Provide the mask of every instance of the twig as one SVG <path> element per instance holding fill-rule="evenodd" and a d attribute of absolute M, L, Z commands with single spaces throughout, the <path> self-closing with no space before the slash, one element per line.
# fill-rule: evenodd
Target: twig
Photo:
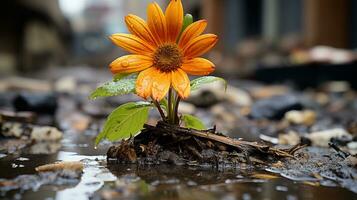
<path fill-rule="evenodd" d="M 234 139 L 226 136 L 215 134 L 217 133 L 212 133 L 212 130 L 207 130 L 203 131 L 175 126 L 164 122 L 159 122 L 157 126 L 157 128 L 163 129 L 165 132 L 177 135 L 182 134 L 186 134 L 206 139 L 222 143 L 229 146 L 240 149 L 240 150 L 243 149 L 248 146 L 252 147 L 257 150 L 264 153 L 273 154 L 280 157 L 289 157 L 294 158 L 293 153 L 303 147 L 298 146 L 300 148 L 294 147 L 291 149 L 278 149 L 264 144 L 260 144 L 256 142 L 251 142 L 240 140 Z"/>
<path fill-rule="evenodd" d="M 159 103 L 155 100 L 153 100 L 153 102 L 157 108 L 161 116 L 164 121 L 166 120 L 165 115 Z"/>
<path fill-rule="evenodd" d="M 338 156 L 344 159 L 351 155 L 351 154 L 342 150 L 334 143 L 331 142 L 327 144 L 336 151 Z"/>

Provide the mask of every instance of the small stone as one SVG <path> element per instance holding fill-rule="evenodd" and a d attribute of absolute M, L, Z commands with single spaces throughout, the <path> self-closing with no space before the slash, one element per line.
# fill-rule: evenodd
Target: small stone
<path fill-rule="evenodd" d="M 63 133 L 56 128 L 55 127 L 45 126 L 39 127 L 41 126 L 34 126 L 31 133 L 31 139 L 37 141 L 56 141 L 62 138 Z"/>
<path fill-rule="evenodd" d="M 1 135 L 5 136 L 6 137 L 14 137 L 24 139 L 29 139 L 37 141 L 37 142 L 42 141 L 56 141 L 62 138 L 63 133 L 56 128 L 55 127 L 47 126 L 36 126 L 29 124 L 24 124 L 16 122 L 4 122 L 1 127 L 0 131 Z"/>
<path fill-rule="evenodd" d="M 207 90 L 200 90 L 200 91 L 192 93 L 188 99 L 186 100 L 190 103 L 191 103 L 196 106 L 199 107 L 205 108 L 210 107 L 216 104 L 222 100 L 221 98 L 216 96 L 213 91 Z"/>
<path fill-rule="evenodd" d="M 25 92 L 20 94 L 14 98 L 13 104 L 17 111 L 30 111 L 41 114 L 47 114 L 54 115 L 57 109 L 58 105 L 57 98 L 54 94 L 46 93 L 31 93 Z"/>
<path fill-rule="evenodd" d="M 229 128 L 233 128 L 234 126 L 235 121 L 236 123 L 237 118 L 233 113 L 228 111 L 222 104 L 217 104 L 210 109 L 211 113 L 216 117 L 214 118 L 220 119 L 224 121 L 225 127 Z"/>
<path fill-rule="evenodd" d="M 55 82 L 54 87 L 55 91 L 62 93 L 67 93 L 71 94 L 74 93 L 77 87 L 77 83 L 75 78 L 71 76 L 65 76 L 59 79 Z"/>
<path fill-rule="evenodd" d="M 91 121 L 91 118 L 89 116 L 82 114 L 78 112 L 71 114 L 66 120 L 69 124 L 69 125 L 72 130 L 77 130 L 75 131 L 81 132 L 85 131 L 88 127 Z"/>
<path fill-rule="evenodd" d="M 333 81 L 329 82 L 324 85 L 324 89 L 329 92 L 334 93 L 343 93 L 349 91 L 350 91 L 350 84 L 348 82 L 344 81 Z"/>
<path fill-rule="evenodd" d="M 84 167 L 82 162 L 74 161 L 76 162 L 61 162 L 50 164 L 48 164 L 36 167 L 35 170 L 38 172 L 46 172 L 53 171 L 51 172 L 58 171 L 68 170 L 71 171 L 77 171 L 82 172 L 83 168 Z"/>
<path fill-rule="evenodd" d="M 34 122 L 36 118 L 36 114 L 32 112 L 20 112 L 4 111 L 0 111 L 0 120 L 3 121 L 10 121 L 21 122 L 32 123 Z"/>
<path fill-rule="evenodd" d="M 269 136 L 262 134 L 260 134 L 259 137 L 261 140 L 272 143 L 273 144 L 278 144 L 279 142 L 279 140 L 277 138 Z"/>
<path fill-rule="evenodd" d="M 300 136 L 298 135 L 299 134 L 293 131 L 288 132 L 290 133 L 284 134 L 279 134 L 279 139 L 278 137 L 279 144 L 286 145 L 296 145 L 300 143 Z"/>
<path fill-rule="evenodd" d="M 50 82 L 42 80 L 26 78 L 22 77 L 11 77 L 3 79 L 0 81 L 0 85 L 2 85 L 1 90 L 8 90 L 6 91 L 17 90 L 35 91 L 42 92 L 47 92 L 51 90 L 51 86 Z"/>
<path fill-rule="evenodd" d="M 349 142 L 347 145 L 348 148 L 353 150 L 357 150 L 357 142 Z"/>
<path fill-rule="evenodd" d="M 293 110 L 286 113 L 284 119 L 293 124 L 298 124 L 298 125 L 302 124 L 305 125 L 310 126 L 314 124 L 316 120 L 316 114 L 315 112 L 310 110 L 306 110 L 302 111 Z"/>
<path fill-rule="evenodd" d="M 320 104 L 321 105 L 325 105 L 330 101 L 329 97 L 326 93 L 320 92 L 318 93 L 316 93 L 315 98 L 316 102 Z"/>
<path fill-rule="evenodd" d="M 245 91 L 241 89 L 228 85 L 226 92 L 221 90 L 216 91 L 222 94 L 218 94 L 216 95 L 221 95 L 225 98 L 224 99 L 233 104 L 239 106 L 251 106 L 252 102 L 252 100 L 248 92 Z"/>
<path fill-rule="evenodd" d="M 227 89 L 225 89 L 225 85 L 219 82 L 216 82 L 202 87 L 198 90 L 193 92 L 188 100 L 190 102 L 199 107 L 209 107 L 214 105 L 222 101 L 227 101 L 235 105 L 240 106 L 249 106 L 252 104 L 252 100 L 248 92 L 245 91 L 239 88 L 229 85 L 228 84 Z"/>
<path fill-rule="evenodd" d="M 313 146 L 327 147 L 329 146 L 328 144 L 331 140 L 333 138 L 341 138 L 343 137 L 350 138 L 351 141 L 352 139 L 352 135 L 348 133 L 345 129 L 340 128 L 336 128 L 334 129 L 326 130 L 322 131 L 314 132 L 307 135 L 306 134 L 306 138 L 310 139 L 312 143 Z"/>
<path fill-rule="evenodd" d="M 342 49 L 335 48 L 327 46 L 316 46 L 310 50 L 309 53 L 309 57 L 315 62 L 325 62 L 337 64 L 346 63 L 352 62 L 354 59 L 354 54 L 350 51 Z"/>
<path fill-rule="evenodd" d="M 8 122 L 4 122 L 1 127 L 0 132 L 2 136 L 7 137 L 13 137 L 20 138 L 23 134 L 25 132 L 21 123 L 13 122 L 15 123 Z"/>
<path fill-rule="evenodd" d="M 251 91 L 251 95 L 256 99 L 261 99 L 270 98 L 274 96 L 278 96 L 286 94 L 289 90 L 289 88 L 285 86 L 279 85 L 272 85 L 270 86 L 266 86 L 253 88 Z"/>
<path fill-rule="evenodd" d="M 179 108 L 178 109 L 179 113 L 190 114 L 194 114 L 196 110 L 196 107 L 192 104 L 185 102 L 180 102 Z"/>
<path fill-rule="evenodd" d="M 281 96 L 276 96 L 266 99 L 259 100 L 254 103 L 251 110 L 250 116 L 255 119 L 273 119 L 278 120 L 284 117 L 285 113 L 292 110 L 301 110 L 303 107 L 301 103 L 297 97 L 293 95 L 285 95 Z"/>

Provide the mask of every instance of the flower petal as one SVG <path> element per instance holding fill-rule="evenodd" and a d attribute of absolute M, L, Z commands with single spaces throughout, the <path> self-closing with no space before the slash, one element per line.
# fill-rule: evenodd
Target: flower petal
<path fill-rule="evenodd" d="M 166 9 L 165 14 L 167 26 L 167 36 L 169 41 L 172 42 L 176 42 L 178 36 L 181 31 L 183 23 L 183 8 L 181 0 L 171 0 L 167 8 Z"/>
<path fill-rule="evenodd" d="M 141 71 L 146 69 L 152 66 L 153 64 L 152 58 L 147 56 L 141 55 L 127 55 L 116 59 L 110 65 L 110 69 L 113 74 L 120 73 L 131 73 Z"/>
<path fill-rule="evenodd" d="M 193 59 L 184 61 L 183 66 L 182 64 L 181 69 L 185 71 L 187 73 L 193 75 L 207 75 L 214 71 L 215 67 L 215 66 L 213 63 L 206 59 L 202 58 L 195 58 Z"/>
<path fill-rule="evenodd" d="M 149 44 L 143 40 L 136 36 L 131 34 L 127 34 L 117 33 L 119 34 L 114 34 L 109 37 L 113 43 L 131 53 L 135 54 L 139 54 L 150 55 L 154 52 L 154 48 Z"/>
<path fill-rule="evenodd" d="M 153 67 L 151 67 L 139 73 L 138 77 L 136 81 L 136 91 L 137 95 L 141 96 L 142 98 L 147 99 L 147 97 L 151 96 L 152 84 L 155 78 L 156 72 L 157 70 Z"/>
<path fill-rule="evenodd" d="M 205 20 L 199 20 L 189 25 L 183 32 L 180 38 L 179 43 L 178 43 L 180 48 L 184 48 L 185 45 L 192 40 L 198 36 L 202 34 L 205 29 L 207 25 L 207 21 Z"/>
<path fill-rule="evenodd" d="M 156 69 L 155 68 L 156 72 L 153 73 L 155 78 L 154 79 L 152 86 L 152 98 L 158 101 L 159 101 L 164 98 L 168 91 L 171 85 L 171 74 L 169 73 L 162 72 Z"/>
<path fill-rule="evenodd" d="M 146 22 L 141 18 L 135 15 L 130 14 L 124 18 L 128 29 L 130 32 L 131 33 L 137 36 L 141 39 L 154 46 L 156 46 L 156 43 L 154 38 Z"/>
<path fill-rule="evenodd" d="M 183 50 L 184 54 L 185 57 L 190 59 L 201 55 L 205 53 L 211 49 L 217 42 L 218 41 L 218 37 L 216 35 L 212 34 L 203 34 L 205 35 L 201 35 L 195 38 L 188 43 Z"/>
<path fill-rule="evenodd" d="M 161 45 L 162 44 L 166 42 L 166 36 L 167 32 L 165 14 L 164 16 L 163 12 L 159 6 L 155 1 L 154 3 L 150 3 L 147 10 L 148 18 L 147 16 L 148 25 L 150 29 L 151 32 L 157 41 L 159 41 Z"/>
<path fill-rule="evenodd" d="M 172 85 L 175 90 L 176 90 L 180 97 L 184 99 L 188 97 L 190 93 L 190 81 L 187 75 L 183 70 L 179 69 L 175 70 L 176 71 L 171 72 Z"/>

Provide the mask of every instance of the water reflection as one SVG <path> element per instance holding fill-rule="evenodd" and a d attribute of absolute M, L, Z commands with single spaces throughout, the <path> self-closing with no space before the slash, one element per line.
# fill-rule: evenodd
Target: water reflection
<path fill-rule="evenodd" d="M 104 162 L 102 161 L 105 160 L 105 156 L 89 156 L 79 155 L 74 152 L 66 152 L 62 151 L 58 153 L 57 159 L 63 161 L 81 161 L 84 163 L 85 167 L 82 174 L 81 181 L 75 187 L 71 188 L 65 189 L 56 193 L 56 200 L 66 200 L 70 199 L 83 200 L 87 199 L 103 186 L 105 181 L 115 181 L 116 177 L 110 173 L 109 173 L 107 169 L 100 165 L 100 162 Z"/>

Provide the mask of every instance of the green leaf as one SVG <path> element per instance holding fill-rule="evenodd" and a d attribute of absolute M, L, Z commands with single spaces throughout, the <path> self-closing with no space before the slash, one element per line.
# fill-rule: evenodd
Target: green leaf
<path fill-rule="evenodd" d="M 202 85 L 214 82 L 219 81 L 223 82 L 225 86 L 225 91 L 227 88 L 227 81 L 224 79 L 219 77 L 211 76 L 205 76 L 203 77 L 202 77 L 192 80 L 190 86 L 191 84 L 191 91 L 193 91 L 199 89 Z"/>
<path fill-rule="evenodd" d="M 115 141 L 128 138 L 131 136 L 135 136 L 143 127 L 148 118 L 149 110 L 152 106 L 152 104 L 145 102 L 130 102 L 120 106 L 116 109 L 109 115 L 102 131 L 97 137 L 95 141 L 96 145 L 103 139 L 105 138 L 111 141 Z"/>
<path fill-rule="evenodd" d="M 167 111 L 168 111 L 168 102 L 166 98 L 164 98 L 160 101 L 160 105 Z"/>
<path fill-rule="evenodd" d="M 184 123 L 186 128 L 191 128 L 199 130 L 205 130 L 206 128 L 202 121 L 198 118 L 194 116 L 186 114 L 185 113 L 182 117 L 182 119 Z"/>
<path fill-rule="evenodd" d="M 112 96 L 123 95 L 133 93 L 135 93 L 135 87 L 137 76 L 137 74 L 132 74 L 130 75 L 125 75 L 127 76 L 122 75 L 121 77 L 115 77 L 113 81 L 108 82 L 99 87 L 94 91 L 91 94 L 89 98 L 91 99 L 95 99 L 99 97 L 107 97 Z"/>
<path fill-rule="evenodd" d="M 189 25 L 193 23 L 193 16 L 191 14 L 187 14 L 184 16 L 182 30 L 181 32 L 183 32 Z"/>
<path fill-rule="evenodd" d="M 118 81 L 126 77 L 132 75 L 136 75 L 134 74 L 129 74 L 121 73 L 117 73 L 119 74 L 115 74 L 113 77 L 113 81 Z"/>

